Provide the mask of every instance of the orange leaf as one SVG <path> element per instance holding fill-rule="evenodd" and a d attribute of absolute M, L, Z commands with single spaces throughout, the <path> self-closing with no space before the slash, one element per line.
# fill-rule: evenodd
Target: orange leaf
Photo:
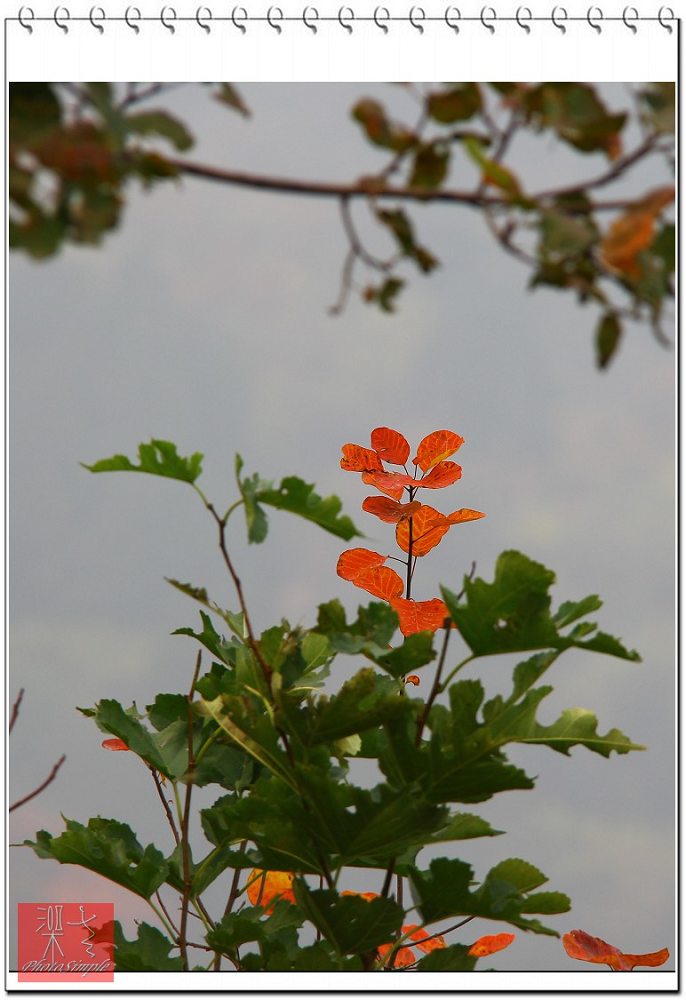
<path fill-rule="evenodd" d="M 344 551 L 340 556 L 337 563 L 337 574 L 344 579 L 354 581 L 355 577 L 365 570 L 375 566 L 380 566 L 385 562 L 388 557 L 364 548 L 354 548 Z"/>
<path fill-rule="evenodd" d="M 423 487 L 436 489 L 448 486 L 460 479 L 462 474 L 462 467 L 453 462 L 447 461 L 441 461 L 430 470 L 428 474 L 421 479 L 417 484 Z"/>
<path fill-rule="evenodd" d="M 446 516 L 451 524 L 461 523 L 478 519 L 485 517 L 485 513 L 466 508 L 462 508 Z"/>
<path fill-rule="evenodd" d="M 412 556 L 423 556 L 439 543 L 450 527 L 450 521 L 442 513 L 427 505 L 421 505 L 419 510 L 411 518 L 412 536 Z M 408 520 L 397 524 L 396 531 L 396 542 L 404 552 L 409 553 L 409 546 L 410 524 Z"/>
<path fill-rule="evenodd" d="M 342 446 L 343 456 L 340 462 L 341 468 L 347 471 L 362 472 L 377 470 L 383 471 L 383 466 L 379 457 L 376 452 L 358 445 L 349 443 Z"/>
<path fill-rule="evenodd" d="M 414 515 L 422 505 L 419 501 L 414 501 L 404 504 L 390 498 L 376 496 L 367 498 L 363 501 L 362 509 L 377 516 L 384 522 L 393 523 L 403 522 Z"/>
<path fill-rule="evenodd" d="M 111 751 L 130 751 L 128 745 L 122 740 L 118 738 L 113 738 L 111 739 L 107 739 L 102 742 L 102 747 Z"/>
<path fill-rule="evenodd" d="M 416 960 L 414 954 L 410 948 L 403 946 L 398 949 L 395 954 L 392 968 L 402 968 L 414 964 Z M 384 944 L 379 946 L 377 950 L 380 958 L 385 960 L 389 955 L 393 946 L 390 944 Z"/>
<path fill-rule="evenodd" d="M 405 681 L 404 680 L 405 685 L 410 684 L 415 686 L 419 686 L 420 682 L 419 676 L 415 674 L 411 674 L 406 676 Z"/>
<path fill-rule="evenodd" d="M 669 959 L 669 950 L 664 948 L 656 952 L 645 954 L 625 954 L 619 949 L 598 938 L 592 936 L 581 930 L 574 930 L 563 935 L 562 942 L 567 954 L 572 958 L 598 964 L 606 964 L 615 971 L 630 971 L 638 965 L 643 966 L 655 967 L 663 964 Z"/>
<path fill-rule="evenodd" d="M 247 894 L 252 906 L 262 906 L 267 908 L 267 912 L 271 912 L 270 904 L 276 900 L 282 898 L 295 903 L 292 887 L 294 877 L 291 872 L 275 871 L 266 871 L 255 868 L 251 872 L 248 878 Z"/>
<path fill-rule="evenodd" d="M 674 187 L 666 187 L 655 190 L 634 205 L 624 214 L 615 220 L 601 242 L 599 249 L 602 262 L 609 270 L 621 273 L 633 279 L 641 278 L 641 267 L 637 256 L 652 244 L 655 232 L 655 218 L 674 199 Z"/>
<path fill-rule="evenodd" d="M 372 471 L 363 473 L 362 480 L 366 484 L 371 485 L 398 501 L 401 499 L 405 486 L 418 485 L 413 478 L 405 474 L 383 471 L 377 472 Z"/>
<path fill-rule="evenodd" d="M 414 464 L 418 465 L 425 473 L 458 450 L 465 440 L 450 430 L 438 430 L 428 435 L 420 442 L 416 456 L 413 460 Z"/>
<path fill-rule="evenodd" d="M 494 935 L 486 935 L 479 938 L 470 948 L 468 954 L 474 957 L 482 957 L 490 955 L 507 947 L 514 941 L 515 935 L 511 933 L 501 933 Z"/>
<path fill-rule="evenodd" d="M 392 607 L 398 615 L 400 624 L 400 629 L 405 636 L 426 630 L 434 632 L 443 626 L 445 619 L 449 617 L 445 604 L 438 598 L 426 601 L 418 602 L 412 599 L 405 599 L 398 596 L 391 599 L 387 598 Z"/>
<path fill-rule="evenodd" d="M 339 895 L 346 896 L 358 896 L 368 901 L 378 898 L 379 894 L 374 892 L 359 892 L 351 890 L 343 890 Z"/>
<path fill-rule="evenodd" d="M 364 570 L 355 577 L 351 582 L 375 596 L 391 602 L 402 594 L 404 587 L 401 577 L 393 570 L 384 566 L 379 566 Z"/>
<path fill-rule="evenodd" d="M 406 925 L 401 928 L 404 935 L 412 930 L 411 939 L 423 951 L 427 953 L 436 949 L 445 948 L 446 944 L 443 935 L 428 935 L 424 929 L 417 928 L 416 925 Z"/>
<path fill-rule="evenodd" d="M 403 465 L 407 462 L 410 452 L 410 445 L 401 433 L 387 427 L 377 427 L 371 433 L 371 446 L 382 460 L 390 464 Z"/>

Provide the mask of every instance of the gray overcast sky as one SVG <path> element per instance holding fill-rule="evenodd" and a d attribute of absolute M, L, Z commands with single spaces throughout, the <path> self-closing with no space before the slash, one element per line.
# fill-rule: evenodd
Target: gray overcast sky
<path fill-rule="evenodd" d="M 550 673 L 556 691 L 543 703 L 542 722 L 577 704 L 597 711 L 601 732 L 616 726 L 650 750 L 607 760 L 577 748 L 569 759 L 546 750 L 516 749 L 509 756 L 539 778 L 534 792 L 504 794 L 474 809 L 507 835 L 459 848 L 480 876 L 502 857 L 524 856 L 550 876 L 549 887 L 572 895 L 572 913 L 549 922 L 562 932 L 577 926 L 633 952 L 674 946 L 674 357 L 644 329 L 631 328 L 609 373 L 595 371 L 592 358 L 593 312 L 552 291 L 526 292 L 526 271 L 494 245 L 478 212 L 429 205 L 411 210 L 421 237 L 443 264 L 429 279 L 412 275 L 396 316 L 384 316 L 352 299 L 342 317 L 330 318 L 346 248 L 335 202 L 262 193 L 188 180 L 144 194 L 131 189 L 122 227 L 99 248 L 70 248 L 40 265 L 15 255 L 10 262 L 10 693 L 27 688 L 12 742 L 12 798 L 35 786 L 63 751 L 68 759 L 54 785 L 12 818 L 12 841 L 63 828 L 59 812 L 83 822 L 97 813 L 130 822 L 142 842 L 170 847 L 149 777 L 132 757 L 100 751 L 100 732 L 74 709 L 108 696 L 145 706 L 158 691 L 186 690 L 196 649 L 171 631 L 199 621 L 195 605 L 163 583 L 165 575 L 207 586 L 221 604 L 235 605 L 215 547 L 214 528 L 193 492 L 174 482 L 125 475 L 92 477 L 78 465 L 119 452 L 134 455 L 138 443 L 153 436 L 174 440 L 182 453 L 205 452 L 204 490 L 221 505 L 234 498 L 233 455 L 241 451 L 248 471 L 275 478 L 293 473 L 340 497 L 372 545 L 391 543 L 387 528 L 359 510 L 365 490 L 338 467 L 342 442 L 367 444 L 370 429 L 382 423 L 400 429 L 414 445 L 430 430 L 447 426 L 464 436 L 462 480 L 444 500 L 486 511 L 487 519 L 456 528 L 425 563 L 417 597 L 434 597 L 438 580 L 457 590 L 474 559 L 478 575 L 490 578 L 499 551 L 516 547 L 557 572 L 556 601 L 597 593 L 606 600 L 597 620 L 644 656 L 642 664 L 568 651 Z M 347 113 L 357 96 L 374 95 L 406 110 L 408 98 L 400 89 L 371 85 L 252 85 L 241 88 L 254 116 L 243 121 L 193 85 L 172 92 L 164 103 L 188 122 L 198 141 L 193 159 L 275 174 L 347 180 L 379 168 L 382 157 L 363 142 Z M 341 543 L 304 522 L 273 512 L 269 540 L 248 550 L 241 522 L 232 527 L 231 544 L 258 628 L 284 617 L 311 625 L 317 602 L 337 595 L 353 611 L 362 594 L 334 574 Z M 12 849 L 13 900 L 112 899 L 130 931 L 132 917 L 151 919 L 143 904 L 87 873 L 39 860 L 28 850 Z M 603 169 L 601 158 L 568 156 L 549 138 L 514 146 L 515 161 L 532 186 Z M 497 969 L 580 970 L 555 939 L 519 934 L 516 946 L 498 956 Z M 509 690 L 512 661 L 502 657 L 473 668 L 490 692 Z M 626 104 L 625 88 L 610 85 L 604 92 L 617 108 Z M 646 189 L 670 180 L 657 170 L 640 178 Z M 336 677 L 348 677 L 356 665 L 341 659 Z"/>

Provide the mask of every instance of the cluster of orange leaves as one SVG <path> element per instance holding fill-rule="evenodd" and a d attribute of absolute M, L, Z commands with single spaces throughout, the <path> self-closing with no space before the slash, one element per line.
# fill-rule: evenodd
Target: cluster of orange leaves
<path fill-rule="evenodd" d="M 248 877 L 246 893 L 252 905 L 264 907 L 267 914 L 272 912 L 274 903 L 280 899 L 295 903 L 292 887 L 294 875 L 290 872 L 253 869 Z M 426 931 L 414 924 L 402 925 L 401 934 L 403 938 L 409 938 L 413 945 L 426 953 L 446 947 L 445 938 L 440 934 L 427 934 Z M 384 963 L 388 961 L 392 968 L 403 968 L 416 964 L 417 958 L 411 947 L 404 945 L 397 947 L 394 943 L 381 944 L 377 949 L 378 959 Z M 516 935 L 508 933 L 482 936 L 469 947 L 469 954 L 477 958 L 492 954 L 509 946 Z M 379 893 L 344 890 L 341 896 L 358 896 L 369 902 L 378 897 Z"/>
<path fill-rule="evenodd" d="M 352 443 L 343 445 L 342 470 L 360 473 L 363 482 L 378 489 L 384 495 L 370 496 L 363 501 L 362 508 L 387 523 L 395 523 L 396 542 L 409 559 L 424 556 L 440 542 L 452 525 L 485 517 L 481 511 L 463 508 L 446 515 L 414 498 L 418 489 L 440 489 L 455 483 L 462 475 L 461 467 L 448 459 L 463 445 L 463 438 L 449 430 L 434 431 L 422 440 L 413 459 L 414 476 L 406 471 L 411 447 L 402 434 L 388 427 L 376 427 L 371 434 L 371 449 Z M 365 548 L 353 548 L 342 553 L 337 564 L 338 575 L 375 596 L 387 601 L 398 615 L 401 631 L 405 636 L 424 630 L 435 631 L 443 626 L 448 615 L 444 602 L 437 597 L 423 602 L 403 597 L 404 583 L 399 574 L 384 564 L 389 557 Z M 405 467 L 405 472 L 389 471 L 383 464 Z M 406 490 L 407 502 L 401 502 Z M 423 473 L 417 479 L 417 469 Z"/>

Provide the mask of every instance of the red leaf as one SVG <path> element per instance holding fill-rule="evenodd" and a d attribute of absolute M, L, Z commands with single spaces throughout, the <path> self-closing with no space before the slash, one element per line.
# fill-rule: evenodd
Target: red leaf
<path fill-rule="evenodd" d="M 373 486 L 377 489 L 400 502 L 405 486 L 417 485 L 416 481 L 408 475 L 399 473 L 382 471 L 378 472 L 370 471 L 362 474 L 362 481 L 367 484 Z"/>
<path fill-rule="evenodd" d="M 434 632 L 443 626 L 445 619 L 449 617 L 447 609 L 443 601 L 437 598 L 431 600 L 419 602 L 411 599 L 405 599 L 398 596 L 388 601 L 399 616 L 400 628 L 404 636 L 427 630 Z"/>
<path fill-rule="evenodd" d="M 110 738 L 112 739 L 107 739 L 102 742 L 102 747 L 111 751 L 130 751 L 128 745 L 122 740 L 118 738 Z"/>
<path fill-rule="evenodd" d="M 363 501 L 362 509 L 379 517 L 382 521 L 390 523 L 401 523 L 412 517 L 420 508 L 422 504 L 418 501 L 414 501 L 404 504 L 390 498 L 376 496 L 367 498 Z"/>
<path fill-rule="evenodd" d="M 438 430 L 428 435 L 421 441 L 414 461 L 425 473 L 458 450 L 465 440 L 450 430 Z"/>
<path fill-rule="evenodd" d="M 448 486 L 460 479 L 462 474 L 462 467 L 453 462 L 447 461 L 441 461 L 431 469 L 431 471 L 420 480 L 417 484 L 423 487 L 436 489 Z"/>
<path fill-rule="evenodd" d="M 466 508 L 462 508 L 446 516 L 451 524 L 461 523 L 478 519 L 485 517 L 485 513 Z"/>
<path fill-rule="evenodd" d="M 366 569 L 358 574 L 351 582 L 375 596 L 391 602 L 402 594 L 404 587 L 402 579 L 393 569 L 383 566 Z"/>
<path fill-rule="evenodd" d="M 412 556 L 423 556 L 439 543 L 450 527 L 451 522 L 442 513 L 427 505 L 420 505 L 420 509 L 412 516 Z M 404 552 L 409 553 L 409 543 L 410 525 L 408 521 L 404 521 L 396 526 L 396 542 Z"/>
<path fill-rule="evenodd" d="M 344 579 L 354 581 L 355 577 L 365 570 L 375 566 L 380 566 L 385 562 L 388 557 L 364 548 L 354 548 L 345 551 L 340 555 L 337 565 L 337 574 Z"/>
<path fill-rule="evenodd" d="M 669 950 L 664 948 L 656 952 L 645 954 L 628 954 L 598 938 L 592 936 L 581 930 L 574 930 L 562 936 L 562 943 L 568 955 L 572 958 L 598 964 L 606 964 L 615 971 L 632 971 L 636 965 L 654 967 L 664 964 L 669 959 Z"/>
<path fill-rule="evenodd" d="M 403 465 L 407 462 L 410 452 L 410 445 L 401 433 L 387 427 L 377 427 L 371 433 L 371 446 L 377 453 L 380 459 L 390 464 Z"/>
<path fill-rule="evenodd" d="M 411 674 L 406 676 L 405 681 L 404 680 L 405 685 L 410 684 L 415 686 L 419 686 L 420 682 L 419 676 L 415 674 Z"/>
<path fill-rule="evenodd" d="M 470 948 L 468 954 L 474 957 L 483 957 L 490 955 L 507 947 L 512 943 L 515 938 L 514 934 L 505 932 L 494 935 L 486 935 L 479 938 Z"/>
<path fill-rule="evenodd" d="M 377 470 L 383 471 L 383 466 L 379 457 L 376 452 L 358 445 L 349 443 L 342 446 L 343 456 L 340 462 L 341 468 L 347 471 L 362 472 Z"/>
<path fill-rule="evenodd" d="M 402 945 L 395 953 L 392 968 L 398 969 L 415 964 L 416 959 L 413 951 L 408 947 Z M 383 944 L 378 947 L 377 951 L 380 958 L 386 960 L 394 946 L 390 944 Z"/>

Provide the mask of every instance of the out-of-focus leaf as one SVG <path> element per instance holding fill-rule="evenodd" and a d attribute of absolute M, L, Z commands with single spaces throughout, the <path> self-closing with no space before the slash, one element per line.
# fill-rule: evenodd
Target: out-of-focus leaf
<path fill-rule="evenodd" d="M 502 164 L 488 158 L 484 152 L 482 143 L 470 135 L 463 142 L 464 147 L 469 156 L 481 169 L 483 182 L 497 187 L 514 198 L 520 198 L 522 193 L 519 182 L 515 175 Z"/>
<path fill-rule="evenodd" d="M 616 159 L 620 148 L 620 134 L 627 120 L 626 113 L 611 114 L 600 98 L 595 87 L 585 83 L 545 83 L 525 89 L 522 99 L 522 105 L 530 120 L 541 129 L 550 128 L 556 132 L 560 139 L 583 152 L 604 151 L 609 159 Z"/>
<path fill-rule="evenodd" d="M 158 111 L 139 112 L 127 115 L 125 120 L 129 133 L 136 135 L 157 135 L 167 140 L 177 149 L 183 151 L 188 149 L 194 144 L 194 139 L 191 133 L 181 121 L 165 111 Z"/>
<path fill-rule="evenodd" d="M 429 115 L 433 120 L 443 124 L 449 124 L 470 119 L 481 110 L 482 106 L 481 90 L 478 84 L 473 83 L 454 84 L 444 90 L 431 92 L 426 99 L 426 107 Z"/>
<path fill-rule="evenodd" d="M 618 349 L 622 334 L 622 328 L 619 318 L 616 313 L 608 312 L 601 317 L 596 330 L 596 359 L 599 368 L 603 369 L 607 367 Z"/>
<path fill-rule="evenodd" d="M 236 87 L 233 84 L 224 82 L 218 85 L 214 93 L 215 99 L 237 111 L 245 117 L 250 117 L 250 111 Z"/>
<path fill-rule="evenodd" d="M 409 181 L 409 186 L 431 191 L 435 190 L 440 187 L 448 173 L 450 161 L 450 149 L 444 140 L 437 140 L 429 143 L 423 143 L 419 146 L 414 154 Z"/>
<path fill-rule="evenodd" d="M 401 209 L 377 209 L 376 216 L 381 223 L 388 228 L 396 241 L 403 256 L 413 261 L 423 273 L 428 273 L 438 266 L 438 261 L 427 249 L 416 242 L 413 225 L 405 212 Z M 392 296 L 398 293 L 393 291 L 388 293 Z M 392 462 L 391 464 L 404 464 L 404 462 Z"/>
<path fill-rule="evenodd" d="M 361 124 L 368 138 L 373 144 L 398 152 L 403 152 L 415 144 L 416 138 L 413 132 L 389 120 L 383 106 L 378 102 L 371 99 L 362 99 L 352 109 L 352 117 Z"/>
<path fill-rule="evenodd" d="M 377 303 L 383 312 L 392 313 L 395 311 L 396 301 L 397 297 L 405 284 L 403 280 L 396 277 L 389 277 L 379 286 L 367 286 L 363 293 L 364 300 L 369 303 Z"/>

